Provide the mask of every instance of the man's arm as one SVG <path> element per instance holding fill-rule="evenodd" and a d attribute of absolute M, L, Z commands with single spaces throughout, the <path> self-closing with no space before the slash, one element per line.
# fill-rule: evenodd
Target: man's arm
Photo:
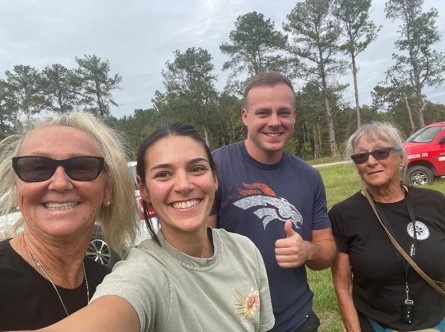
<path fill-rule="evenodd" d="M 336 255 L 336 246 L 331 227 L 320 230 L 312 230 L 312 241 L 304 241 L 300 235 L 293 230 L 291 221 L 286 221 L 285 226 L 286 238 L 277 240 L 275 244 L 275 252 L 278 265 L 284 268 L 294 268 L 305 264 L 310 268 L 314 270 L 320 270 L 331 266 Z"/>
<path fill-rule="evenodd" d="M 327 268 L 331 266 L 337 253 L 336 244 L 333 235 L 331 227 L 323 229 L 312 231 L 312 240 L 309 242 L 312 248 L 312 256 L 306 261 L 306 265 L 313 270 L 319 270 Z"/>

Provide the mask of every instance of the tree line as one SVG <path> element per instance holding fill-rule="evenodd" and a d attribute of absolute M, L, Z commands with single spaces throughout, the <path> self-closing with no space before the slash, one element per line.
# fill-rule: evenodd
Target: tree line
<path fill-rule="evenodd" d="M 5 72 L 5 78 L 0 80 L 0 127 L 2 136 L 21 130 L 26 130 L 27 125 L 33 120 L 33 115 L 49 112 L 59 114 L 69 112 L 75 109 L 80 109 L 104 118 L 110 116 L 110 105 L 117 105 L 112 96 L 112 90 L 119 88 L 122 78 L 119 74 L 110 75 L 110 65 L 108 60 L 104 60 L 94 55 L 86 55 L 82 58 L 75 57 L 77 68 L 69 69 L 59 64 L 49 65 L 41 71 L 27 65 L 15 65 L 12 69 Z"/>
<path fill-rule="evenodd" d="M 424 125 L 445 118 L 445 105 L 430 102 L 424 92 L 425 87 L 437 87 L 442 84 L 445 67 L 445 56 L 434 49 L 441 37 L 435 24 L 439 14 L 435 8 L 423 12 L 423 0 L 388 0 L 385 5 L 386 19 L 399 22 L 398 38 L 394 44 L 393 64 L 385 72 L 386 79 L 373 88 L 373 105 L 361 105 L 359 99 L 359 72 L 356 59 L 378 36 L 381 27 L 374 24 L 370 19 L 371 0 L 306 0 L 297 2 L 282 24 L 283 32 L 277 29 L 274 22 L 256 11 L 238 16 L 228 41 L 220 45 L 220 51 L 230 59 L 224 63 L 222 70 L 230 72 L 228 83 L 221 93 L 215 87 L 217 79 L 211 55 L 207 50 L 196 47 L 174 51 L 174 59 L 167 61 L 162 72 L 164 91 L 155 91 L 150 108 L 134 110 L 133 115 L 116 118 L 110 115 L 110 105 L 117 105 L 112 96 L 112 90 L 119 88 L 122 76 L 111 74 L 109 62 L 93 55 L 75 58 L 78 68 L 68 69 L 60 65 L 52 65 L 39 72 L 28 66 L 14 66 L 13 71 L 6 71 L 4 80 L 0 80 L 0 124 L 3 135 L 22 129 L 31 116 L 44 110 L 57 113 L 69 112 L 73 109 L 82 109 L 102 117 L 110 124 L 125 133 L 134 152 L 144 135 L 164 122 L 181 121 L 195 125 L 212 149 L 243 139 L 245 134 L 239 113 L 242 103 L 242 89 L 247 78 L 260 72 L 271 70 L 280 71 L 292 79 L 306 82 L 296 94 L 297 122 L 294 137 L 288 143 L 288 150 L 306 159 L 329 157 L 333 159 L 341 158 L 344 140 L 361 124 L 374 120 L 393 122 L 406 136 Z M 346 72 L 351 72 L 355 97 L 353 108 L 344 102 L 342 94 L 347 86 L 338 83 L 337 76 Z"/>

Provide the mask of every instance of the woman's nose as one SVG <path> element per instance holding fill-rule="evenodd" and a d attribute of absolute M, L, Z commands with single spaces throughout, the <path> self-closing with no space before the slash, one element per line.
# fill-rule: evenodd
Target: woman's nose
<path fill-rule="evenodd" d="M 67 174 L 62 166 L 58 166 L 50 179 L 50 187 L 48 188 L 55 190 L 64 190 L 72 188 L 72 184 L 71 180 Z"/>
<path fill-rule="evenodd" d="M 185 172 L 180 172 L 176 175 L 175 184 L 175 190 L 179 192 L 186 192 L 191 190 L 192 186 L 190 175 Z"/>

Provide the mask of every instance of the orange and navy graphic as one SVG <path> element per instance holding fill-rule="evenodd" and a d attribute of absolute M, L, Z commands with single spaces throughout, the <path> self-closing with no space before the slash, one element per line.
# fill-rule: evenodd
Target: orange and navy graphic
<path fill-rule="evenodd" d="M 279 220 L 283 222 L 290 219 L 297 230 L 303 225 L 303 218 L 299 211 L 283 197 L 278 197 L 272 189 L 265 184 L 256 182 L 257 183 L 243 183 L 244 188 L 237 188 L 239 198 L 235 199 L 234 205 L 244 210 L 251 210 L 262 222 L 264 230 L 270 221 Z"/>

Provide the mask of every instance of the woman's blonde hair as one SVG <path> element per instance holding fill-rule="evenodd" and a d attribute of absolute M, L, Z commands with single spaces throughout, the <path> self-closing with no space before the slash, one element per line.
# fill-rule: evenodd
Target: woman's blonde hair
<path fill-rule="evenodd" d="M 102 205 L 99 211 L 96 222 L 101 226 L 102 234 L 107 242 L 115 252 L 121 255 L 128 246 L 132 245 L 136 237 L 138 212 L 134 193 L 135 187 L 135 181 L 128 167 L 128 162 L 123 138 L 99 119 L 90 114 L 83 112 L 75 112 L 54 118 L 48 117 L 44 118 L 34 124 L 31 129 L 21 134 L 11 135 L 0 142 L 0 173 L 2 177 L 0 184 L 0 215 L 6 214 L 14 210 L 17 205 L 17 197 L 16 178 L 12 166 L 12 157 L 19 156 L 24 142 L 34 129 L 52 126 L 60 126 L 76 128 L 88 134 L 95 140 L 101 156 L 105 159 L 107 184 L 111 190 L 111 204 L 107 207 Z M 16 222 L 15 229 L 19 228 L 23 223 L 22 217 Z"/>

